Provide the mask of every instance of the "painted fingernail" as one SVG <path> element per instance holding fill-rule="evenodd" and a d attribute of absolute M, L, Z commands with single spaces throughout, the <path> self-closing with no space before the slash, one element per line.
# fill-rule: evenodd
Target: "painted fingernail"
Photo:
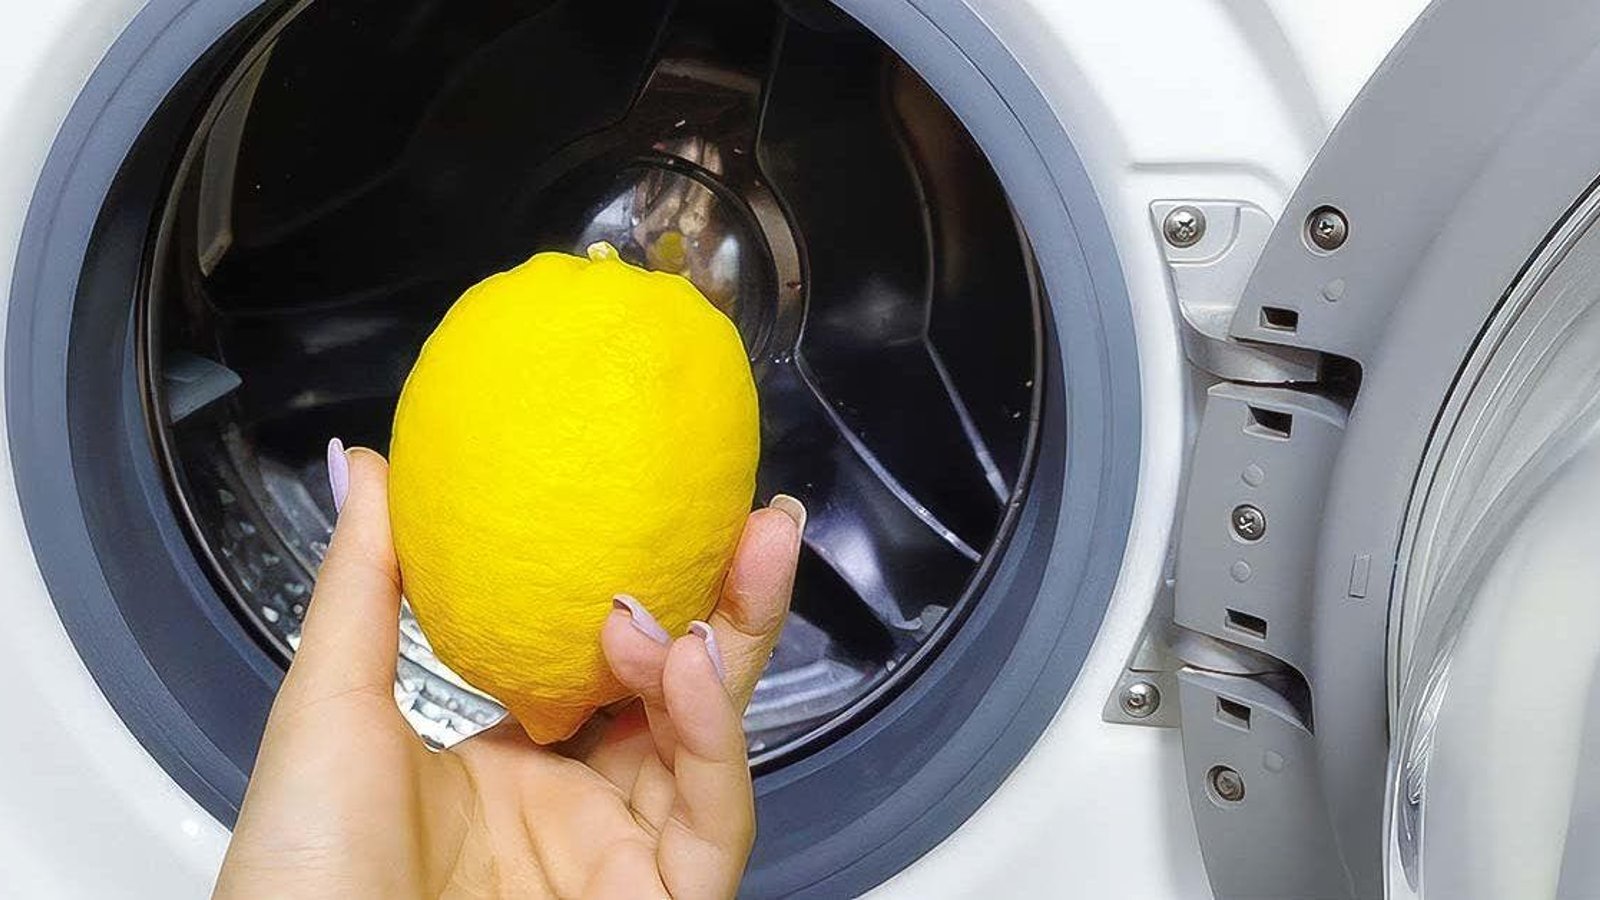
<path fill-rule="evenodd" d="M 774 496 L 769 503 L 769 507 L 781 511 L 790 517 L 794 522 L 799 533 L 803 534 L 808 515 L 807 511 L 803 503 L 793 496 L 781 493 Z"/>
<path fill-rule="evenodd" d="M 349 463 L 342 441 L 337 437 L 330 440 L 327 449 L 327 472 L 336 512 L 341 511 L 349 491 Z"/>
<path fill-rule="evenodd" d="M 614 608 L 627 613 L 634 628 L 655 642 L 664 646 L 670 643 L 670 637 L 668 633 L 643 606 L 640 602 L 628 594 L 618 594 L 613 599 Z"/>
<path fill-rule="evenodd" d="M 726 678 L 726 671 L 715 636 L 714 631 L 708 624 L 702 621 L 692 621 L 689 626 L 689 631 L 701 639 L 712 662 L 719 680 L 724 682 Z"/>

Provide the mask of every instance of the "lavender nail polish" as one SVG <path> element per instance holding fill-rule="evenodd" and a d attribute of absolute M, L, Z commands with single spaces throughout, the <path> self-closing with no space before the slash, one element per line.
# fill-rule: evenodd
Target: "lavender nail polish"
<path fill-rule="evenodd" d="M 337 437 L 330 440 L 327 449 L 327 472 L 336 512 L 341 511 L 349 491 L 349 464 L 342 441 Z"/>
<path fill-rule="evenodd" d="M 688 629 L 702 640 L 720 681 L 726 681 L 726 671 L 715 636 L 714 631 L 707 623 L 700 621 L 692 621 Z"/>
<path fill-rule="evenodd" d="M 627 594 L 618 594 L 613 599 L 614 608 L 625 612 L 629 615 L 632 626 L 655 642 L 664 646 L 670 643 L 670 635 L 644 607 L 639 601 Z"/>

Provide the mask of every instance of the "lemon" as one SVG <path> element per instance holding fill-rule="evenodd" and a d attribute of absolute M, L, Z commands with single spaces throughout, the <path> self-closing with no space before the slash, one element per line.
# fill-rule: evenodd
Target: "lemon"
<path fill-rule="evenodd" d="M 567 738 L 596 708 L 627 696 L 603 659 L 598 635 L 617 593 L 633 594 L 676 636 L 712 609 L 751 504 L 759 445 L 757 402 L 751 371 L 737 329 L 688 280 L 627 265 L 604 243 L 582 257 L 546 252 L 472 287 L 457 301 L 425 344 L 402 390 L 393 426 L 390 479 L 390 519 L 406 595 L 436 655 L 470 683 L 504 703 L 532 738 L 543 743 Z"/>

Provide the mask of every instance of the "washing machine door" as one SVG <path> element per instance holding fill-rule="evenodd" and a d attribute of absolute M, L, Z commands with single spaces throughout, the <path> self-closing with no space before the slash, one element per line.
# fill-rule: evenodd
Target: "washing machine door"
<path fill-rule="evenodd" d="M 178 784 L 224 824 L 234 819 L 270 702 L 295 643 L 333 512 L 320 460 L 328 436 L 384 447 L 394 398 L 418 345 L 461 289 L 535 251 L 610 239 L 629 259 L 693 278 L 741 329 L 763 396 L 762 496 L 786 489 L 812 510 L 791 624 L 749 712 L 761 831 L 745 887 L 754 894 L 848 895 L 879 883 L 952 832 L 1023 757 L 1075 680 L 1119 572 L 1138 475 L 1141 403 L 1129 305 L 1104 215 L 1063 126 L 1021 67 L 965 3 L 643 1 L 612 17 L 576 0 L 400 4 L 382 0 L 152 0 L 85 85 L 41 175 L 21 241 L 6 327 L 6 416 L 16 482 L 33 551 L 80 656 L 131 731 Z M 494 722 L 501 709 L 440 666 L 407 618 L 396 698 L 425 738 L 445 746 Z"/>
<path fill-rule="evenodd" d="M 1218 896 L 1234 897 L 1574 897 L 1600 894 L 1595 854 L 1600 823 L 1600 620 L 1595 603 L 1600 561 L 1600 251 L 1600 7 L 1584 1 L 1440 0 L 1419 19 L 1338 125 L 1279 221 L 1228 325 L 1234 353 L 1310 353 L 1295 377 L 1218 379 L 1208 392 L 1184 509 L 1173 602 L 1186 774 L 1209 876 Z"/>

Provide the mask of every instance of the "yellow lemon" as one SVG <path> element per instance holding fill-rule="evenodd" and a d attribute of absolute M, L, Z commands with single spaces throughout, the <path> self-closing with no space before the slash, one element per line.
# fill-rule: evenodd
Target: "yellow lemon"
<path fill-rule="evenodd" d="M 393 534 L 407 596 L 438 657 L 475 686 L 504 702 L 535 741 L 548 742 L 569 737 L 595 709 L 627 695 L 605 663 L 597 636 L 617 593 L 633 594 L 676 636 L 710 613 L 751 504 L 759 443 L 756 392 L 741 340 L 733 324 L 684 278 L 629 266 L 607 244 L 596 244 L 586 258 L 548 252 L 473 286 L 457 301 L 425 344 L 401 394 L 393 426 L 389 491 Z"/>

